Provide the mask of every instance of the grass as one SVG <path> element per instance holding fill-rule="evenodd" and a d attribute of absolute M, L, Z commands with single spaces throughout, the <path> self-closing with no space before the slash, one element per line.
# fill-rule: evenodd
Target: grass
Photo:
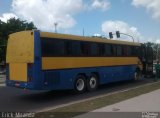
<path fill-rule="evenodd" d="M 99 98 L 98 98 L 91 100 L 85 101 L 80 103 L 76 103 L 71 105 L 62 107 L 60 108 L 54 109 L 44 113 L 37 113 L 36 116 L 37 118 L 54 117 L 63 118 L 67 118 L 74 117 L 74 116 L 89 112 L 89 111 L 93 111 L 93 110 L 107 106 L 112 104 L 126 100 L 143 94 L 148 93 L 155 90 L 160 89 L 160 82 L 156 82 L 156 83 L 151 84 L 128 90 L 128 91 L 121 92 L 109 95 Z"/>

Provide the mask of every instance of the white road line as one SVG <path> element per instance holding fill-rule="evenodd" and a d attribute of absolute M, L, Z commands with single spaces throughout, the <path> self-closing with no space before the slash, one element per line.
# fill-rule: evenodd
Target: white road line
<path fill-rule="evenodd" d="M 7 85 L 3 84 L 0 84 L 0 87 L 5 87 Z"/>

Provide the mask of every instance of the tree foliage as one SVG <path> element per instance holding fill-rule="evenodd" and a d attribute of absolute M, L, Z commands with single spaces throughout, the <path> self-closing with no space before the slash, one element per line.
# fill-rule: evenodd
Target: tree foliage
<path fill-rule="evenodd" d="M 36 28 L 32 22 L 29 23 L 25 21 L 18 19 L 12 18 L 8 20 L 7 23 L 3 22 L 0 20 L 0 62 L 3 61 L 5 61 L 6 49 L 7 41 L 9 34 L 10 34 L 21 31 L 28 30 L 36 29 Z"/>
<path fill-rule="evenodd" d="M 152 47 L 153 51 L 153 60 L 157 60 L 158 59 L 159 61 L 160 57 L 160 44 L 152 43 L 153 42 L 148 42 L 144 44 L 147 46 L 148 46 Z"/>

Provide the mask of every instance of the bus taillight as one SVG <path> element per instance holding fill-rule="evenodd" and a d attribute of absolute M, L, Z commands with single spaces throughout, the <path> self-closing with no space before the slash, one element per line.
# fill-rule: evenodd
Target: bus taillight
<path fill-rule="evenodd" d="M 31 82 L 33 80 L 32 77 L 29 77 L 28 80 L 28 82 Z"/>
<path fill-rule="evenodd" d="M 33 75 L 33 64 L 32 63 L 28 63 L 28 82 L 30 82 L 34 79 L 32 79 Z"/>
<path fill-rule="evenodd" d="M 32 62 L 31 64 L 30 62 L 28 65 L 28 68 L 32 68 L 33 66 Z"/>

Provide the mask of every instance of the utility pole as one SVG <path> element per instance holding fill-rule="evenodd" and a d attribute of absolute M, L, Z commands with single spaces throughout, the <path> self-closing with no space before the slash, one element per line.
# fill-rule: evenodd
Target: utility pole
<path fill-rule="evenodd" d="M 157 57 L 156 58 L 158 62 L 158 58 L 159 54 L 158 56 L 159 50 L 159 44 L 157 44 Z"/>
<path fill-rule="evenodd" d="M 56 22 L 54 23 L 55 29 L 55 33 L 57 33 L 57 29 L 58 23 Z"/>
<path fill-rule="evenodd" d="M 83 37 L 85 34 L 84 28 L 83 27 Z"/>
<path fill-rule="evenodd" d="M 134 39 L 134 37 L 128 34 L 124 33 L 119 33 L 127 36 L 128 36 L 132 38 L 133 42 L 135 42 Z"/>
<path fill-rule="evenodd" d="M 118 39 L 119 37 L 120 39 L 120 34 L 121 34 L 131 37 L 134 43 L 134 37 L 128 34 L 119 32 L 120 31 L 116 31 L 116 33 L 114 34 L 111 32 L 109 32 L 109 35 L 110 39 L 113 39 L 113 35 L 116 35 Z"/>

